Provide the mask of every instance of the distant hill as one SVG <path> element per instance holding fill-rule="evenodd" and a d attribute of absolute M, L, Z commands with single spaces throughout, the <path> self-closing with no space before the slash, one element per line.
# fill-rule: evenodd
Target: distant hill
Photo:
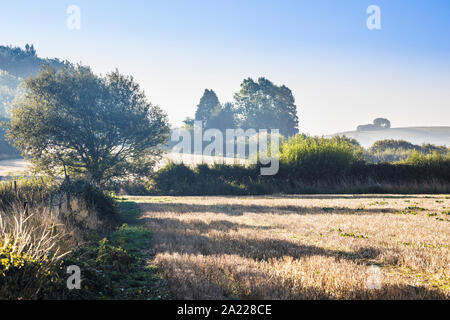
<path fill-rule="evenodd" d="M 450 126 L 448 127 L 415 127 L 393 128 L 379 130 L 355 131 L 351 131 L 333 134 L 329 136 L 345 136 L 356 139 L 363 147 L 370 147 L 375 142 L 379 140 L 390 139 L 401 140 L 405 140 L 414 144 L 430 143 L 436 145 L 443 145 L 450 146 Z"/>
<path fill-rule="evenodd" d="M 45 59 L 38 57 L 33 45 L 26 45 L 25 49 L 8 46 L 0 46 L 0 117 L 9 117 L 9 112 L 12 104 L 15 98 L 19 97 L 23 94 L 23 90 L 20 85 L 24 79 L 32 75 L 35 76 L 43 64 L 47 64 L 56 69 L 60 69 L 66 63 L 58 59 Z"/>
<path fill-rule="evenodd" d="M 18 47 L 4 46 L 0 46 L 0 69 L 6 71 L 11 75 L 20 78 L 26 78 L 31 75 L 37 75 L 38 72 L 42 64 L 47 64 L 56 69 L 60 68 L 66 63 L 57 58 L 52 59 L 42 58 L 38 57 L 35 49 L 33 45 L 28 45 L 28 43 L 24 49 Z"/>

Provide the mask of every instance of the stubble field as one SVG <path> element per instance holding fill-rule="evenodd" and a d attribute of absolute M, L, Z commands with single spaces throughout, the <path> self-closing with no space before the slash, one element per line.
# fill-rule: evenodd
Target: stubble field
<path fill-rule="evenodd" d="M 176 299 L 450 299 L 450 210 L 450 195 L 427 195 L 313 195 L 308 196 L 215 197 L 128 197 L 139 204 L 142 214 L 142 222 L 153 232 L 152 243 L 148 253 L 167 282 L 171 297 Z"/>

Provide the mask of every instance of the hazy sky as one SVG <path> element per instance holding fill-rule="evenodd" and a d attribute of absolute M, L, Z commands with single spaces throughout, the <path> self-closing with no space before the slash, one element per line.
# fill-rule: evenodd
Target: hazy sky
<path fill-rule="evenodd" d="M 450 126 L 450 0 L 385 0 L 330 0 L 288 1 L 246 0 L 124 1 L 0 0 L 0 45 L 23 46 L 27 43 L 33 43 L 41 57 L 56 57 L 89 65 L 98 73 L 105 73 L 118 68 L 122 72 L 134 76 L 144 89 L 150 101 L 161 106 L 168 114 L 172 125 L 180 125 L 183 119 L 194 114 L 195 108 L 205 88 L 214 89 L 222 102 L 230 101 L 244 78 L 265 76 L 277 84 L 285 84 L 293 91 L 298 109 L 301 131 L 313 134 L 326 134 L 351 130 L 360 124 L 370 123 L 375 117 L 387 117 L 395 127 L 410 126 Z M 381 10 L 381 30 L 368 30 L 366 9 L 370 5 L 378 5 Z M 68 15 L 66 11 L 69 5 L 77 5 L 81 10 L 81 30 L 69 30 L 66 25 Z"/>

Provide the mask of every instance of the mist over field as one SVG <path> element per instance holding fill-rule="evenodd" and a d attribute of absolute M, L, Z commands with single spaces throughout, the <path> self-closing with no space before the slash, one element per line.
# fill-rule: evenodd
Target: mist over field
<path fill-rule="evenodd" d="M 363 147 L 370 147 L 377 141 L 389 139 L 398 140 L 405 140 L 417 145 L 424 144 L 449 145 L 450 137 L 450 127 L 408 127 L 404 128 L 392 128 L 383 130 L 365 131 L 349 131 L 335 134 L 331 136 L 345 136 L 356 139 Z"/>

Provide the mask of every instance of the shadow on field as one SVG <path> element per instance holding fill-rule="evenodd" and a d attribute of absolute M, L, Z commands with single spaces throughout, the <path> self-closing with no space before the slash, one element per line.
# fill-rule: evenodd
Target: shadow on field
<path fill-rule="evenodd" d="M 266 261 L 288 257 L 296 260 L 306 257 L 322 256 L 340 261 L 351 261 L 359 265 L 368 266 L 373 264 L 372 260 L 377 258 L 382 254 L 377 248 L 362 246 L 351 251 L 336 250 L 288 240 L 270 238 L 270 232 L 276 226 L 261 226 L 223 220 L 216 220 L 208 223 L 199 219 L 184 221 L 176 218 L 152 217 L 151 210 L 160 211 L 164 209 L 175 213 L 186 212 L 202 212 L 196 206 L 172 203 L 147 204 L 140 204 L 147 212 L 141 220 L 153 233 L 150 254 L 158 254 L 161 269 L 170 287 L 171 295 L 174 299 L 289 299 L 293 300 L 304 299 L 449 299 L 441 290 L 418 286 L 383 284 L 380 289 L 366 289 L 364 283 L 354 286 L 345 287 L 345 278 L 341 288 L 326 288 L 297 285 L 293 286 L 290 278 L 270 272 L 264 268 L 260 269 L 233 264 L 237 256 L 256 261 Z M 210 206 L 200 205 L 206 212 L 211 212 Z M 259 230 L 264 231 L 267 237 L 258 236 Z M 245 236 L 248 232 L 255 237 Z"/>
<path fill-rule="evenodd" d="M 244 205 L 237 204 L 225 205 L 213 205 L 195 204 L 168 202 L 162 203 L 140 203 L 136 201 L 142 209 L 143 212 L 165 212 L 190 213 L 194 212 L 203 213 L 211 213 L 224 214 L 232 216 L 240 216 L 246 213 L 251 213 L 264 214 L 268 213 L 273 214 L 327 214 L 331 213 L 340 214 L 369 214 L 394 213 L 398 211 L 398 209 L 388 208 L 370 208 L 358 209 L 342 207 L 308 207 L 289 205 L 283 206 Z"/>
<path fill-rule="evenodd" d="M 165 226 L 170 228 L 177 232 L 179 231 L 181 232 L 194 231 L 200 233 L 207 233 L 214 230 L 223 232 L 236 231 L 244 229 L 262 230 L 266 230 L 275 229 L 275 227 L 269 226 L 263 226 L 251 225 L 239 223 L 235 223 L 230 221 L 224 220 L 215 220 L 208 223 L 201 220 L 192 220 L 187 223 L 177 219 L 163 218 L 145 218 L 143 222 L 154 224 L 161 226 Z"/>
<path fill-rule="evenodd" d="M 327 257 L 335 257 L 336 259 L 359 260 L 363 263 L 366 264 L 363 260 L 376 258 L 380 252 L 374 248 L 364 247 L 354 252 L 350 252 L 327 249 L 311 245 L 304 245 L 284 240 L 267 238 L 263 239 L 256 239 L 233 235 L 233 236 L 224 235 L 214 238 L 202 235 L 202 234 L 213 230 L 222 231 L 235 230 L 249 228 L 256 229 L 265 227 L 251 226 L 224 221 L 217 221 L 211 224 L 207 224 L 201 221 L 196 221 L 187 223 L 177 219 L 159 218 L 152 218 L 146 217 L 143 222 L 154 232 L 153 241 L 153 245 L 159 253 L 166 252 L 184 254 L 221 255 L 237 255 L 259 261 L 263 260 L 266 261 L 272 258 L 281 258 L 285 256 L 289 256 L 296 259 L 306 256 L 312 256 L 319 255 Z"/>
<path fill-rule="evenodd" d="M 247 269 L 235 269 L 232 277 L 223 274 L 217 265 L 205 266 L 205 264 L 194 260 L 183 260 L 169 266 L 167 278 L 173 299 L 182 299 L 196 300 L 223 299 L 242 299 L 259 300 L 270 299 L 293 300 L 335 300 L 339 299 L 354 300 L 376 300 L 380 299 L 393 300 L 445 300 L 449 297 L 437 289 L 433 289 L 421 286 L 382 284 L 379 289 L 359 288 L 352 288 L 343 289 L 339 292 L 331 292 L 318 286 L 298 286 L 293 288 L 288 280 L 281 276 L 270 274 L 261 270 Z"/>

